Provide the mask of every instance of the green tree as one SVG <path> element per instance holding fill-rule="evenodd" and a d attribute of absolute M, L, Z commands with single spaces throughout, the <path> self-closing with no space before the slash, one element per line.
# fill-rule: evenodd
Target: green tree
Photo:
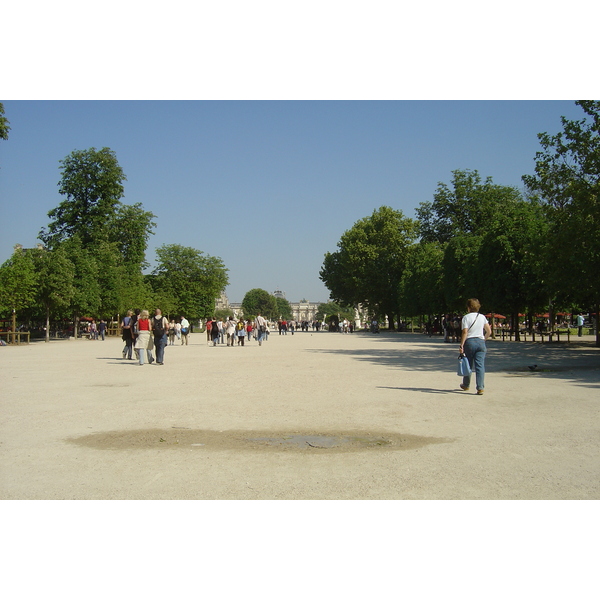
<path fill-rule="evenodd" d="M 444 255 L 444 245 L 437 242 L 422 242 L 412 246 L 409 250 L 407 262 L 400 284 L 400 302 L 404 314 L 408 316 L 434 315 L 439 313 L 445 305 L 443 290 L 443 272 L 442 263 Z"/>
<path fill-rule="evenodd" d="M 11 257 L 0 266 L 0 310 L 6 314 L 12 313 L 14 325 L 17 313 L 22 310 L 31 306 L 35 303 L 35 297 L 38 278 L 31 255 L 18 246 Z"/>
<path fill-rule="evenodd" d="M 269 320 L 277 319 L 279 316 L 279 309 L 276 298 L 265 290 L 259 288 L 255 288 L 250 290 L 246 293 L 242 302 L 242 308 L 246 318 L 251 318 L 256 316 L 260 313 L 264 317 Z"/>
<path fill-rule="evenodd" d="M 514 187 L 498 185 L 488 176 L 484 182 L 477 171 L 455 170 L 450 185 L 439 183 L 433 202 L 421 204 L 417 210 L 420 220 L 422 243 L 433 242 L 443 244 L 444 252 L 442 263 L 442 286 L 445 302 L 444 310 L 462 311 L 466 297 L 478 297 L 487 310 L 516 314 L 527 307 L 537 306 L 545 294 L 543 280 L 538 263 L 532 258 L 539 249 L 545 228 L 545 220 L 539 204 L 534 198 L 524 198 L 522 193 Z"/>
<path fill-rule="evenodd" d="M 404 216 L 402 212 L 383 205 L 370 216 L 358 221 L 352 228 L 344 233 L 338 243 L 339 250 L 335 253 L 327 253 L 320 274 L 321 279 L 331 292 L 331 298 L 335 301 L 347 305 L 364 304 L 373 312 L 386 315 L 392 328 L 395 319 L 400 317 L 400 310 L 398 288 L 405 266 L 409 248 L 417 238 L 417 222 Z"/>
<path fill-rule="evenodd" d="M 125 265 L 136 270 L 150 266 L 146 261 L 146 253 L 149 237 L 154 234 L 155 222 L 156 215 L 149 211 L 144 211 L 141 203 L 136 203 L 132 205 L 127 205 L 119 203 L 116 207 L 112 218 L 108 220 L 108 239 L 115 243 Z"/>
<path fill-rule="evenodd" d="M 4 103 L 0 103 L 0 139 L 8 140 L 8 133 L 11 128 L 10 128 L 8 119 L 4 116 L 5 112 L 3 104 Z"/>
<path fill-rule="evenodd" d="M 599 282 L 600 262 L 600 101 L 586 101 L 575 102 L 585 112 L 585 117 L 579 120 L 571 120 L 561 117 L 562 131 L 554 135 L 543 133 L 538 135 L 542 149 L 536 153 L 535 175 L 524 175 L 523 180 L 531 193 L 538 194 L 545 204 L 550 224 L 549 234 L 551 241 L 547 246 L 547 274 L 549 286 L 565 301 L 569 300 L 576 304 L 594 306 L 597 318 L 600 306 L 600 286 Z M 600 347 L 600 328 L 596 329 L 596 344 Z"/>
<path fill-rule="evenodd" d="M 156 249 L 158 264 L 149 278 L 153 289 L 155 293 L 169 294 L 176 302 L 175 311 L 192 319 L 212 317 L 215 310 L 215 302 L 228 284 L 228 270 L 220 258 L 207 255 L 196 249 L 175 244 L 167 244 Z M 164 307 L 160 307 L 165 312 Z"/>
<path fill-rule="evenodd" d="M 60 246 L 73 264 L 75 270 L 74 283 L 74 291 L 70 306 L 72 313 L 74 329 L 74 337 L 78 337 L 79 321 L 81 316 L 93 316 L 98 315 L 102 304 L 102 295 L 100 273 L 101 267 L 97 259 L 97 254 L 92 249 L 84 247 L 78 235 L 63 242 Z"/>
<path fill-rule="evenodd" d="M 505 208 L 522 201 L 522 195 L 516 188 L 494 184 L 492 178 L 488 177 L 483 181 L 477 170 L 453 170 L 450 186 L 439 181 L 433 202 L 422 202 L 416 210 L 418 216 L 421 239 L 427 242 L 448 242 L 459 235 L 479 235 L 485 232 L 489 226 Z"/>
<path fill-rule="evenodd" d="M 86 150 L 76 150 L 61 161 L 61 179 L 59 183 L 59 193 L 67 198 L 47 214 L 52 219 L 47 230 L 42 229 L 39 237 L 51 249 L 60 242 L 78 235 L 84 248 L 100 240 L 108 240 L 109 225 L 117 211 L 124 191 L 123 182 L 127 179 L 113 151 L 106 147 L 98 151 L 94 148 Z"/>
<path fill-rule="evenodd" d="M 276 302 L 277 306 L 277 316 L 285 320 L 291 320 L 293 316 L 293 311 L 290 303 L 286 298 L 275 297 Z"/>
<path fill-rule="evenodd" d="M 59 247 L 55 250 L 37 249 L 30 251 L 37 274 L 36 299 L 37 303 L 44 309 L 46 321 L 46 330 L 45 341 L 49 343 L 50 335 L 50 317 L 60 310 L 69 307 L 75 294 L 74 280 L 75 276 L 75 268 L 62 247 Z"/>
<path fill-rule="evenodd" d="M 108 148 L 99 149 L 75 150 L 61 161 L 60 194 L 66 197 L 57 207 L 48 213 L 51 220 L 47 229 L 42 229 L 39 235 L 51 251 L 63 246 L 72 256 L 76 271 L 73 317 L 76 323 L 82 311 L 97 316 L 99 310 L 104 316 L 122 314 L 128 308 L 142 305 L 150 300 L 152 293 L 142 275 L 142 269 L 147 266 L 145 255 L 149 236 L 153 233 L 155 215 L 143 209 L 139 202 L 131 206 L 121 203 L 126 178 L 114 152 Z"/>

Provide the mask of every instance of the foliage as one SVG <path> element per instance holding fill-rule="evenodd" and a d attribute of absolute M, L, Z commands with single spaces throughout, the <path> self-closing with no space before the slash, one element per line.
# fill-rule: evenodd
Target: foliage
<path fill-rule="evenodd" d="M 0 103 L 0 139 L 8 140 L 8 133 L 11 128 L 10 128 L 8 119 L 4 116 L 5 112 L 4 108 L 3 103 Z"/>
<path fill-rule="evenodd" d="M 0 309 L 5 313 L 15 311 L 17 312 L 32 305 L 35 300 L 36 289 L 38 282 L 38 278 L 32 258 L 30 253 L 26 252 L 21 249 L 17 249 L 10 258 L 0 266 Z"/>
<path fill-rule="evenodd" d="M 422 202 L 416 210 L 419 219 L 420 233 L 422 241 L 446 243 L 459 235 L 482 235 L 489 227 L 506 208 L 521 201 L 521 194 L 516 188 L 494 184 L 492 178 L 488 177 L 483 181 L 477 170 L 453 170 L 451 185 L 440 182 L 434 197 L 434 202 Z"/>
<path fill-rule="evenodd" d="M 580 120 L 571 120 L 561 117 L 562 131 L 553 136 L 543 132 L 537 136 L 543 149 L 536 154 L 535 175 L 525 175 L 523 179 L 530 192 L 538 195 L 545 204 L 549 225 L 549 236 L 551 243 L 546 246 L 547 284 L 554 294 L 563 300 L 589 306 L 600 303 L 600 287 L 598 275 L 600 268 L 600 101 L 577 101 L 586 116 Z"/>
<path fill-rule="evenodd" d="M 82 315 L 97 315 L 102 304 L 101 287 L 99 276 L 100 266 L 93 250 L 84 247 L 78 235 L 60 244 L 62 249 L 66 252 L 75 269 L 74 286 L 74 293 L 70 304 L 75 320 Z"/>
<path fill-rule="evenodd" d="M 403 213 L 383 205 L 370 216 L 356 222 L 352 228 L 344 233 L 338 243 L 339 250 L 333 254 L 327 253 L 319 276 L 330 291 L 333 300 L 346 305 L 364 304 L 374 312 L 379 311 L 388 316 L 391 324 L 400 313 L 398 288 L 404 269 L 410 247 L 417 237 L 417 224 L 414 220 L 404 217 Z"/>
<path fill-rule="evenodd" d="M 44 309 L 46 321 L 46 341 L 49 341 L 50 316 L 57 316 L 57 312 L 70 306 L 72 300 L 75 294 L 75 268 L 63 248 L 60 247 L 53 251 L 42 249 L 30 250 L 38 278 L 36 289 L 36 303 Z"/>
<path fill-rule="evenodd" d="M 149 279 L 155 294 L 167 294 L 176 302 L 173 311 L 185 316 L 189 319 L 202 319 L 213 316 L 215 308 L 215 302 L 228 284 L 228 270 L 220 258 L 207 255 L 196 249 L 175 244 L 163 245 L 157 249 L 158 264 Z M 163 314 L 168 312 L 163 306 Z"/>
<path fill-rule="evenodd" d="M 445 310 L 461 311 L 467 297 L 477 297 L 490 311 L 516 313 L 528 307 L 538 306 L 545 294 L 539 262 L 534 258 L 544 239 L 545 223 L 543 212 L 534 198 L 525 198 L 517 188 L 495 184 L 490 176 L 484 182 L 477 171 L 455 170 L 450 185 L 439 183 L 432 203 L 422 203 L 417 211 L 420 217 L 422 244 L 436 242 L 443 245 L 441 286 L 435 292 L 438 296 L 441 288 L 444 300 L 443 306 Z M 418 296 L 423 311 L 422 295 L 429 289 L 414 280 L 407 279 L 401 294 L 405 302 Z M 426 278 L 432 276 L 431 272 L 421 275 Z M 437 282 L 431 281 L 433 287 Z"/>
<path fill-rule="evenodd" d="M 279 310 L 276 298 L 265 290 L 260 288 L 255 288 L 250 290 L 246 293 L 242 302 L 242 307 L 245 318 L 251 318 L 256 316 L 260 313 L 264 317 L 269 320 L 275 320 L 279 318 Z"/>
<path fill-rule="evenodd" d="M 293 316 L 293 312 L 292 307 L 290 303 L 287 299 L 283 298 L 275 297 L 276 302 L 277 306 L 277 317 L 286 320 L 290 320 Z"/>
<path fill-rule="evenodd" d="M 437 242 L 422 242 L 411 247 L 409 252 L 405 269 L 400 284 L 400 302 L 402 313 L 408 316 L 433 315 L 439 313 L 441 308 L 445 305 L 443 291 L 443 273 L 442 262 L 444 255 L 444 244 Z"/>
<path fill-rule="evenodd" d="M 40 238 L 50 249 L 62 241 L 78 235 L 84 248 L 102 239 L 108 240 L 109 221 L 117 211 L 124 189 L 122 184 L 126 177 L 118 163 L 115 153 L 107 147 L 99 150 L 93 148 L 86 150 L 76 150 L 61 161 L 61 179 L 59 183 L 59 193 L 67 198 L 47 214 L 52 219 L 47 230 L 40 231 Z"/>
<path fill-rule="evenodd" d="M 156 226 L 155 220 L 156 216 L 151 211 L 144 211 L 141 203 L 136 203 L 132 205 L 117 204 L 114 215 L 108 222 L 108 238 L 117 244 L 117 248 L 125 264 L 132 266 L 136 269 L 148 267 L 145 257 L 149 236 L 154 234 L 153 230 Z"/>

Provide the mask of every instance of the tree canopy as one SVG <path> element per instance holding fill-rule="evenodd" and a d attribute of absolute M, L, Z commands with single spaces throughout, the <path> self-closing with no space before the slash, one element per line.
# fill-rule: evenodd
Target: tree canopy
<path fill-rule="evenodd" d="M 344 233 L 338 243 L 338 252 L 326 254 L 319 276 L 331 292 L 331 298 L 340 303 L 348 305 L 362 304 L 368 307 L 373 313 L 387 315 L 391 325 L 400 314 L 398 287 L 403 274 L 410 247 L 417 239 L 417 222 L 404 216 L 402 212 L 383 205 L 367 217 L 356 222 L 352 228 Z"/>
<path fill-rule="evenodd" d="M 279 315 L 279 307 L 276 298 L 264 289 L 259 288 L 255 288 L 250 290 L 246 293 L 242 302 L 242 309 L 246 317 L 256 317 L 259 313 L 264 317 L 270 320 L 278 319 Z"/>
<path fill-rule="evenodd" d="M 84 248 L 102 239 L 108 240 L 110 221 L 115 215 L 124 192 L 123 183 L 126 177 L 113 151 L 106 147 L 99 150 L 92 148 L 85 150 L 75 150 L 61 161 L 61 178 L 59 182 L 59 193 L 67 198 L 47 214 L 51 219 L 47 229 L 40 231 L 40 238 L 49 247 L 54 247 L 60 242 L 78 235 Z"/>
<path fill-rule="evenodd" d="M 523 179 L 530 193 L 538 195 L 545 206 L 549 229 L 548 234 L 549 242 L 542 247 L 547 285 L 551 292 L 551 296 L 561 303 L 569 302 L 576 306 L 593 308 L 598 319 L 600 304 L 600 203 L 600 101 L 583 100 L 575 103 L 586 113 L 583 119 L 571 120 L 561 117 L 562 131 L 554 135 L 542 132 L 538 136 L 542 150 L 537 152 L 535 160 L 535 175 L 524 175 Z M 600 331 L 597 327 L 596 345 L 600 346 Z"/>
<path fill-rule="evenodd" d="M 215 302 L 228 284 L 228 270 L 220 258 L 211 256 L 193 248 L 175 244 L 165 244 L 156 249 L 158 263 L 149 278 L 153 289 L 156 294 L 165 296 L 174 303 L 170 311 L 161 305 L 162 313 L 172 312 L 179 313 L 193 319 L 214 317 Z"/>
<path fill-rule="evenodd" d="M 8 119 L 4 116 L 5 114 L 3 103 L 0 103 L 0 139 L 8 140 L 8 132 L 11 130 Z"/>

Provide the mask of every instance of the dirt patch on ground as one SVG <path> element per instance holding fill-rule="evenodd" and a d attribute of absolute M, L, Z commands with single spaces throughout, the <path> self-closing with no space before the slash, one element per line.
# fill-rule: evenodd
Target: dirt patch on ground
<path fill-rule="evenodd" d="M 102 432 L 66 439 L 70 443 L 102 450 L 151 449 L 162 448 L 166 449 L 231 450 L 249 451 L 319 452 L 332 453 L 381 450 L 411 450 L 431 444 L 448 443 L 454 440 L 442 438 L 427 437 L 396 433 L 350 432 L 312 431 L 308 432 L 254 431 L 218 431 L 173 427 L 169 429 L 149 429 Z"/>

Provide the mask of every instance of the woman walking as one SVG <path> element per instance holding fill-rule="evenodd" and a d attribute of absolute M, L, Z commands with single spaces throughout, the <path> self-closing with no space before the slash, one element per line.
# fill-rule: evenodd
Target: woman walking
<path fill-rule="evenodd" d="M 245 324 L 243 319 L 241 319 L 237 322 L 236 327 L 236 333 L 238 342 L 238 345 L 244 346 L 244 341 L 246 332 L 245 329 Z"/>
<path fill-rule="evenodd" d="M 482 395 L 484 392 L 484 387 L 486 344 L 485 342 L 491 334 L 491 329 L 484 315 L 480 315 L 479 311 L 481 306 L 479 301 L 475 298 L 467 299 L 467 307 L 468 313 L 462 318 L 462 331 L 459 352 L 466 355 L 469 361 L 472 371 L 475 371 L 477 395 Z M 463 383 L 459 386 L 465 391 L 469 390 L 471 375 L 463 377 Z"/>
<path fill-rule="evenodd" d="M 219 338 L 219 333 L 218 322 L 213 318 L 211 322 L 211 339 L 213 346 L 216 346 L 218 342 Z"/>
<path fill-rule="evenodd" d="M 152 352 L 153 344 L 151 332 L 152 328 L 148 310 L 142 310 L 135 325 L 137 334 L 135 345 L 136 348 L 139 352 L 139 364 L 144 366 L 144 356 L 147 351 L 148 357 L 148 361 L 151 365 L 153 361 Z"/>
<path fill-rule="evenodd" d="M 233 317 L 234 316 L 230 316 L 226 323 L 227 346 L 234 346 L 235 339 L 236 323 Z"/>

